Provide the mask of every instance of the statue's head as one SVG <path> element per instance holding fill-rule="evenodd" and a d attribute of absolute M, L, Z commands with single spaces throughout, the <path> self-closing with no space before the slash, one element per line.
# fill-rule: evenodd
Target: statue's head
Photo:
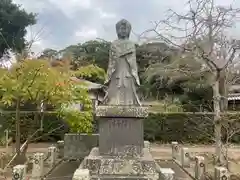
<path fill-rule="evenodd" d="M 119 21 L 116 25 L 116 29 L 117 35 L 119 39 L 128 39 L 130 35 L 131 29 L 131 25 L 127 20 L 123 19 Z"/>

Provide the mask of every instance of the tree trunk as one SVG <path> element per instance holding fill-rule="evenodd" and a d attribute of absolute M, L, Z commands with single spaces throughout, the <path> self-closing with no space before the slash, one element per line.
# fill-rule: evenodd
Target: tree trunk
<path fill-rule="evenodd" d="M 219 88 L 220 83 L 220 79 L 218 78 L 216 78 L 215 82 L 214 82 L 212 87 L 213 91 L 214 107 L 214 126 L 215 140 L 216 146 L 215 146 L 216 164 L 222 164 L 222 149 L 221 132 L 221 126 L 222 128 L 221 121 L 221 98 Z"/>
<path fill-rule="evenodd" d="M 16 140 L 15 144 L 16 148 L 16 155 L 17 153 L 16 159 L 19 159 L 21 152 L 21 139 L 20 124 L 20 101 L 19 98 L 16 102 L 16 112 L 15 116 L 16 120 L 15 125 L 16 125 L 15 142 Z"/>
<path fill-rule="evenodd" d="M 38 132 L 40 130 L 33 131 L 31 130 L 35 130 L 35 126 L 33 126 L 38 124 L 39 117 L 40 107 L 41 106 L 36 105 L 37 109 L 37 110 L 34 114 L 34 118 L 32 122 L 30 124 L 28 135 L 28 136 L 25 142 L 25 145 L 21 153 L 22 159 L 23 159 L 27 160 L 27 156 L 26 155 L 28 148 L 28 146 L 32 139 Z"/>
<path fill-rule="evenodd" d="M 224 112 L 228 110 L 228 98 L 227 100 L 228 93 L 227 84 L 226 75 L 227 73 L 225 68 L 224 71 L 223 69 L 220 73 L 220 76 L 219 91 L 221 95 L 222 99 L 221 97 L 221 112 Z"/>

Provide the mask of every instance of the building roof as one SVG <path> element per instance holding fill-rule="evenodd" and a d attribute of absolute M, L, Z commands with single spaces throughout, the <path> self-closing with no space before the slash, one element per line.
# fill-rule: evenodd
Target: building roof
<path fill-rule="evenodd" d="M 229 94 L 228 97 L 228 101 L 240 100 L 240 93 L 231 93 L 233 94 Z"/>
<path fill-rule="evenodd" d="M 229 88 L 229 90 L 231 93 L 238 92 L 240 91 L 240 85 L 236 84 L 237 85 L 231 85 Z"/>
<path fill-rule="evenodd" d="M 80 79 L 76 77 L 71 77 L 71 81 L 72 80 L 75 82 L 83 83 L 84 84 L 84 88 L 85 87 L 89 90 L 98 90 L 103 89 L 106 87 L 104 85 L 96 83 L 93 83 L 93 82 L 82 79 Z"/>

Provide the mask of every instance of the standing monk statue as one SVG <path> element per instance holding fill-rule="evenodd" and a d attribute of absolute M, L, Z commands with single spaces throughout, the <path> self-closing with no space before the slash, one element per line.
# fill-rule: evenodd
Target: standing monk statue
<path fill-rule="evenodd" d="M 131 29 L 131 24 L 127 20 L 123 19 L 116 24 L 116 30 L 118 39 L 111 43 L 109 58 L 109 63 L 107 73 L 107 78 L 105 83 L 108 87 L 106 95 L 103 102 L 107 105 L 111 105 L 134 106 L 140 106 L 140 102 L 136 91 L 136 87 L 140 85 L 136 60 L 136 51 L 135 44 L 129 40 Z"/>

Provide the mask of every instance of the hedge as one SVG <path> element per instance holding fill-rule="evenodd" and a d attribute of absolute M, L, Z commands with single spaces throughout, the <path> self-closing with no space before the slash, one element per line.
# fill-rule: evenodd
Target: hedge
<path fill-rule="evenodd" d="M 49 113 L 44 115 L 43 126 L 43 131 L 39 131 L 33 139 L 36 139 L 36 141 L 54 141 L 63 139 L 65 133 L 69 132 L 69 128 L 67 124 L 59 117 L 58 117 L 56 113 Z M 28 134 L 32 134 L 37 130 L 39 129 L 41 125 L 40 120 L 36 122 L 34 122 L 34 115 L 33 113 L 29 113 L 25 114 L 26 113 L 21 113 L 20 120 L 21 118 L 21 141 L 23 142 L 27 139 L 28 135 Z M 15 118 L 15 114 L 11 113 L 7 113 L 5 114 L 1 114 L 0 119 L 3 126 L 3 129 L 8 129 L 11 131 L 10 136 L 12 136 L 14 140 L 15 136 L 15 122 L 14 124 Z"/>
<path fill-rule="evenodd" d="M 144 124 L 144 136 L 146 140 L 155 141 L 160 141 L 164 143 L 170 143 L 171 141 L 175 141 L 187 143 L 198 143 L 204 144 L 213 143 L 214 133 L 213 115 L 204 115 L 190 114 L 176 113 L 174 114 L 150 114 L 148 118 L 145 119 Z M 240 133 L 236 133 L 231 139 L 231 143 L 240 143 Z M 228 115 L 227 119 L 238 119 L 239 115 Z M 223 142 L 226 138 L 226 134 L 223 127 L 222 136 Z"/>
<path fill-rule="evenodd" d="M 212 120 L 213 119 L 212 115 L 205 115 L 187 114 L 178 113 L 174 114 L 150 114 L 148 118 L 144 119 L 144 136 L 146 140 L 155 141 L 159 141 L 163 143 L 170 143 L 171 141 L 175 141 L 187 143 L 200 143 L 202 144 L 213 143 L 214 131 Z M 64 134 L 69 131 L 67 124 L 60 118 L 55 114 L 46 114 L 43 122 L 44 126 L 44 131 L 37 134 L 38 141 L 54 141 L 58 140 L 63 139 Z M 40 126 L 40 123 L 33 122 L 34 114 L 22 114 L 21 117 L 22 121 L 21 126 L 21 132 L 23 132 L 22 140 L 26 139 L 27 134 L 35 132 Z M 2 114 L 0 117 L 2 123 L 4 127 L 12 130 L 12 135 L 14 138 L 15 130 L 14 122 L 13 118 L 15 114 Z M 233 135 L 231 142 L 233 143 L 240 143 L 240 133 Z M 50 134 L 47 133 L 61 126 L 63 126 Z M 240 119 L 238 117 L 239 115 L 228 117 L 231 118 Z M 97 132 L 97 126 L 95 126 L 95 132 Z M 226 136 L 223 135 L 223 141 Z M 94 124 L 96 124 L 96 120 Z M 225 133 L 223 130 L 223 134 Z"/>

